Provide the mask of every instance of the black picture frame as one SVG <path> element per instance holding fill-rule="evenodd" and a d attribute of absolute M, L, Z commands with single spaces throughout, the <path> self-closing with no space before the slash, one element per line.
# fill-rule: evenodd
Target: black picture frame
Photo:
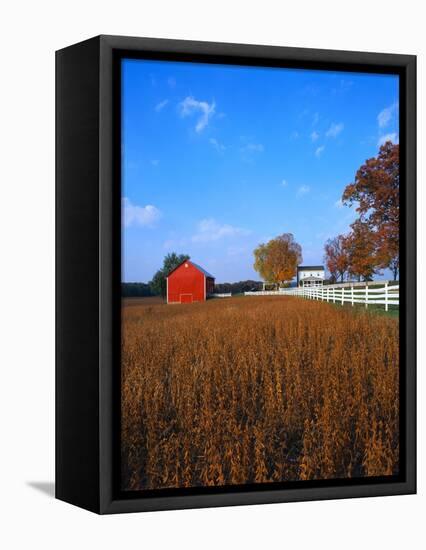
<path fill-rule="evenodd" d="M 405 55 L 323 50 L 111 36 L 99 36 L 56 52 L 56 497 L 99 514 L 358 497 L 410 494 L 416 492 L 416 56 Z M 326 70 L 399 74 L 400 83 L 401 249 L 401 286 L 400 327 L 401 369 L 400 383 L 401 475 L 396 479 L 365 478 L 356 480 L 293 483 L 280 487 L 266 485 L 166 491 L 122 495 L 118 485 L 119 452 L 118 427 L 119 420 L 120 294 L 121 237 L 120 230 L 120 62 L 121 57 L 130 57 L 276 67 L 294 67 Z"/>

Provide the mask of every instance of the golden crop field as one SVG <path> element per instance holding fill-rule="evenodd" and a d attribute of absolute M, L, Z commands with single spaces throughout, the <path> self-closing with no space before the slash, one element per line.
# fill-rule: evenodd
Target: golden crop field
<path fill-rule="evenodd" d="M 154 299 L 133 299 L 123 302 L 122 371 L 122 489 L 135 490 L 388 475 L 398 473 L 399 447 L 399 352 L 398 319 L 341 308 L 326 303 L 279 296 L 275 297 L 243 297 L 183 305 L 167 305 Z"/>

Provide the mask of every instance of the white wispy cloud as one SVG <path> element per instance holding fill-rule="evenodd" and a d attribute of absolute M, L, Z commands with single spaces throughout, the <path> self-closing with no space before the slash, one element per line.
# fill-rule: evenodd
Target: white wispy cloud
<path fill-rule="evenodd" d="M 352 87 L 354 84 L 354 82 L 350 80 L 345 79 L 341 79 L 339 84 L 341 92 L 342 91 L 347 91 L 352 88 Z"/>
<path fill-rule="evenodd" d="M 344 128 L 344 124 L 342 123 L 332 123 L 330 127 L 327 131 L 325 135 L 327 136 L 325 137 L 330 137 L 334 138 L 338 136 L 343 130 Z"/>
<path fill-rule="evenodd" d="M 331 89 L 331 91 L 333 95 L 340 94 L 347 92 L 351 89 L 354 84 L 354 82 L 350 80 L 342 79 L 341 78 L 337 85 Z"/>
<path fill-rule="evenodd" d="M 343 203 L 341 199 L 337 199 L 339 200 L 335 201 L 334 205 L 335 207 L 341 209 L 339 208 L 343 208 Z"/>
<path fill-rule="evenodd" d="M 321 146 L 319 146 L 315 151 L 315 156 L 318 158 L 320 158 L 322 154 L 325 149 L 325 146 L 323 145 Z"/>
<path fill-rule="evenodd" d="M 395 143 L 399 143 L 399 135 L 397 131 L 390 131 L 390 127 L 386 130 L 384 129 L 390 126 L 393 128 L 397 127 L 397 123 L 395 126 L 395 119 L 398 112 L 398 102 L 394 102 L 393 104 L 383 109 L 377 116 L 377 121 L 379 129 L 379 132 L 387 132 L 379 136 L 377 144 L 379 147 L 388 141 Z"/>
<path fill-rule="evenodd" d="M 318 132 L 317 131 L 313 131 L 310 136 L 313 143 L 314 142 L 318 140 L 320 136 Z"/>
<path fill-rule="evenodd" d="M 288 185 L 288 184 L 287 180 L 283 179 L 281 182 L 281 186 L 283 187 L 287 187 Z"/>
<path fill-rule="evenodd" d="M 215 138 L 211 138 L 210 137 L 209 142 L 218 152 L 223 152 L 226 148 L 224 145 Z"/>
<path fill-rule="evenodd" d="M 317 113 L 314 113 L 312 123 L 313 127 L 314 126 L 318 123 L 320 116 L 319 118 L 319 113 L 315 112 Z"/>
<path fill-rule="evenodd" d="M 397 101 L 391 105 L 390 106 L 385 108 L 377 115 L 377 119 L 379 128 L 383 128 L 389 125 L 389 124 L 393 119 L 397 110 L 398 106 L 398 105 Z"/>
<path fill-rule="evenodd" d="M 207 218 L 199 221 L 197 228 L 197 233 L 192 236 L 192 241 L 201 243 L 204 242 L 210 242 L 225 238 L 239 236 L 244 236 L 250 234 L 250 231 L 228 224 L 221 224 L 213 218 Z"/>
<path fill-rule="evenodd" d="M 243 148 L 242 146 L 241 151 L 246 152 L 262 152 L 264 151 L 264 147 L 263 144 L 259 143 L 247 143 Z"/>
<path fill-rule="evenodd" d="M 309 193 L 310 191 L 310 187 L 307 185 L 303 185 L 299 187 L 297 191 L 297 196 L 300 197 L 301 197 Z"/>
<path fill-rule="evenodd" d="M 231 257 L 238 256 L 239 256 L 246 253 L 248 250 L 247 246 L 229 246 L 227 249 L 227 255 Z"/>
<path fill-rule="evenodd" d="M 379 147 L 388 141 L 390 141 L 395 144 L 399 142 L 399 137 L 397 133 L 393 132 L 380 136 L 377 144 Z"/>
<path fill-rule="evenodd" d="M 187 96 L 179 105 L 180 113 L 182 117 L 190 116 L 194 114 L 198 114 L 200 115 L 196 123 L 195 130 L 198 133 L 202 132 L 208 124 L 210 119 L 213 115 L 215 111 L 215 102 L 209 103 L 205 101 L 200 101 L 191 96 Z"/>
<path fill-rule="evenodd" d="M 158 112 L 159 112 L 165 108 L 169 102 L 168 98 L 167 100 L 166 98 L 165 100 L 161 101 L 155 105 L 155 111 Z"/>
<path fill-rule="evenodd" d="M 152 226 L 161 218 L 161 213 L 159 209 L 152 205 L 140 206 L 133 204 L 126 196 L 122 200 L 122 216 L 124 227 L 135 226 Z"/>

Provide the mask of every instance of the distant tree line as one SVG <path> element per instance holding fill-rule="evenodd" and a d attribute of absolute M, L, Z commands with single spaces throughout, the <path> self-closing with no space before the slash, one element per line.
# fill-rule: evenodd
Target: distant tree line
<path fill-rule="evenodd" d="M 368 281 L 385 269 L 390 269 L 396 281 L 399 272 L 399 145 L 389 141 L 380 147 L 378 156 L 368 160 L 360 167 L 355 176 L 355 181 L 346 186 L 342 196 L 342 204 L 349 206 L 356 205 L 358 217 L 351 225 L 350 233 L 338 235 L 326 242 L 324 259 L 332 281 L 339 281 L 343 282 L 345 278 Z"/>
<path fill-rule="evenodd" d="M 121 284 L 122 290 L 122 297 L 147 297 L 156 295 L 152 291 L 151 287 L 149 283 L 128 282 L 124 282 Z"/>
<path fill-rule="evenodd" d="M 255 290 L 262 290 L 262 282 L 251 280 L 246 280 L 232 283 L 221 283 L 215 284 L 215 293 L 227 293 L 238 294 Z"/>

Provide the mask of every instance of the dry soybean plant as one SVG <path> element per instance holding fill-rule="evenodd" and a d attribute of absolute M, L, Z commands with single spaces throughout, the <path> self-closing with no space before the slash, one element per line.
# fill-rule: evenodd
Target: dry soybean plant
<path fill-rule="evenodd" d="M 131 300 L 123 304 L 121 417 L 122 485 L 123 490 L 135 490 L 388 475 L 398 473 L 399 449 L 399 351 L 398 320 L 293 297 L 242 297 L 196 304 L 170 306 L 150 300 Z"/>

